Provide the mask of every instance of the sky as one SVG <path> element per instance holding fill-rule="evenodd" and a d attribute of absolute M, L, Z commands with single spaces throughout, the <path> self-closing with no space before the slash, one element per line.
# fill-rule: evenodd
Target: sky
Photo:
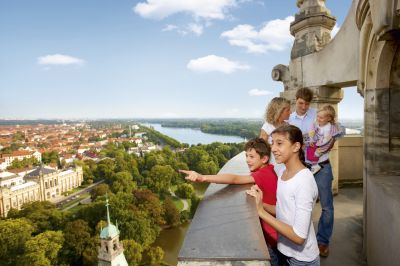
<path fill-rule="evenodd" d="M 262 118 L 266 104 L 283 90 L 282 83 L 271 80 L 271 69 L 278 64 L 288 64 L 293 37 L 289 34 L 289 25 L 298 10 L 294 0 L 130 0 L 57 0 L 14 1 L 0 0 L 0 119 L 43 119 L 149 118 Z M 344 89 L 344 99 L 339 105 L 339 118 L 351 118 L 358 119 L 363 117 L 363 100 L 354 87 Z M 338 21 L 334 31 L 339 30 L 351 5 L 351 0 L 332 1 L 328 0 L 326 4 Z"/>

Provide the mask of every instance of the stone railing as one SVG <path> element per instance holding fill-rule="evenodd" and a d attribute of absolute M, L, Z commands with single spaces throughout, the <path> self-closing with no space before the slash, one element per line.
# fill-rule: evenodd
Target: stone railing
<path fill-rule="evenodd" d="M 200 265 L 204 266 L 213 265 L 270 265 L 269 256 L 253 199 L 244 193 L 251 185 L 230 185 L 210 184 L 187 232 L 178 257 L 178 266 L 189 266 Z M 363 159 L 363 136 L 347 136 L 338 142 L 339 154 L 339 183 L 362 182 Z M 249 173 L 245 160 L 245 153 L 242 152 L 226 163 L 219 173 L 233 173 L 245 175 Z"/>
<path fill-rule="evenodd" d="M 363 136 L 359 135 L 348 135 L 338 141 L 339 157 L 339 165 L 338 170 L 339 184 L 354 183 L 363 183 L 363 156 L 364 152 L 363 145 Z"/>
<path fill-rule="evenodd" d="M 185 239 L 178 256 L 178 266 L 188 265 L 189 266 L 200 265 L 204 266 L 219 265 L 270 265 L 270 259 L 260 223 L 253 199 L 244 192 L 251 185 L 230 185 L 210 184 L 198 208 L 190 226 L 186 234 Z M 242 152 L 226 163 L 219 173 L 233 173 L 245 175 L 249 173 L 245 160 L 245 153 Z"/>

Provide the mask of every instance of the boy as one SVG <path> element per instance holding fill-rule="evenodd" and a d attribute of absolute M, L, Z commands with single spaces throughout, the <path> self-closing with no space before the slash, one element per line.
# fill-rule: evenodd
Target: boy
<path fill-rule="evenodd" d="M 277 182 L 277 176 L 275 173 L 273 165 L 268 164 L 271 149 L 268 143 L 263 138 L 255 138 L 247 142 L 244 147 L 246 154 L 246 162 L 251 173 L 246 176 L 231 174 L 202 175 L 194 171 L 178 170 L 188 176 L 184 177 L 188 180 L 196 182 L 205 182 L 223 184 L 243 184 L 256 183 L 264 193 L 263 201 L 263 205 L 265 209 L 275 214 Z M 271 258 L 271 265 L 279 265 L 277 246 L 277 232 L 269 225 L 265 222 L 261 220 L 264 233 Z"/>

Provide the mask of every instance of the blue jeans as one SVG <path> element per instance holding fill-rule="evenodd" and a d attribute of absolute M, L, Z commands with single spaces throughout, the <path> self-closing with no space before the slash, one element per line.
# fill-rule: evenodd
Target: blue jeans
<path fill-rule="evenodd" d="M 273 248 L 269 245 L 267 244 L 268 249 L 270 256 L 270 262 L 271 266 L 279 266 L 281 265 L 280 260 L 281 255 L 277 248 L 278 247 Z"/>
<path fill-rule="evenodd" d="M 333 229 L 334 217 L 333 195 L 332 190 L 332 186 L 333 176 L 332 169 L 330 163 L 321 165 L 323 166 L 321 170 L 315 174 L 315 180 L 318 187 L 318 191 L 322 210 L 321 216 L 318 223 L 317 242 L 320 244 L 328 245 L 329 244 Z"/>
<path fill-rule="evenodd" d="M 282 265 L 289 266 L 320 266 L 320 257 L 318 256 L 317 255 L 316 259 L 310 262 L 306 262 L 297 260 L 294 258 L 287 257 L 285 263 Z"/>

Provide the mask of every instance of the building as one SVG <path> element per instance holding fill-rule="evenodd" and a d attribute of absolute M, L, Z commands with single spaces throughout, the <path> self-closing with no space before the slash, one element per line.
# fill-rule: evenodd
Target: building
<path fill-rule="evenodd" d="M 4 170 L 10 166 L 14 160 L 22 160 L 26 158 L 32 158 L 32 157 L 36 158 L 38 162 L 41 162 L 41 153 L 37 151 L 20 150 L 7 154 L 0 154 L 0 170 Z"/>
<path fill-rule="evenodd" d="M 108 199 L 106 200 L 107 216 L 107 226 L 101 230 L 100 236 L 101 244 L 98 250 L 98 260 L 99 258 L 98 266 L 129 266 L 123 253 L 124 250 L 122 245 L 119 241 L 119 231 L 117 226 L 113 225 L 110 221 L 109 206 Z"/>
<path fill-rule="evenodd" d="M 31 171 L 30 171 L 23 176 L 7 172 L 0 173 L 0 217 L 6 217 L 8 212 L 12 208 L 20 210 L 23 204 L 28 202 L 49 200 L 81 185 L 83 180 L 83 172 L 81 167 L 72 168 L 63 171 L 51 168 L 41 166 Z"/>

